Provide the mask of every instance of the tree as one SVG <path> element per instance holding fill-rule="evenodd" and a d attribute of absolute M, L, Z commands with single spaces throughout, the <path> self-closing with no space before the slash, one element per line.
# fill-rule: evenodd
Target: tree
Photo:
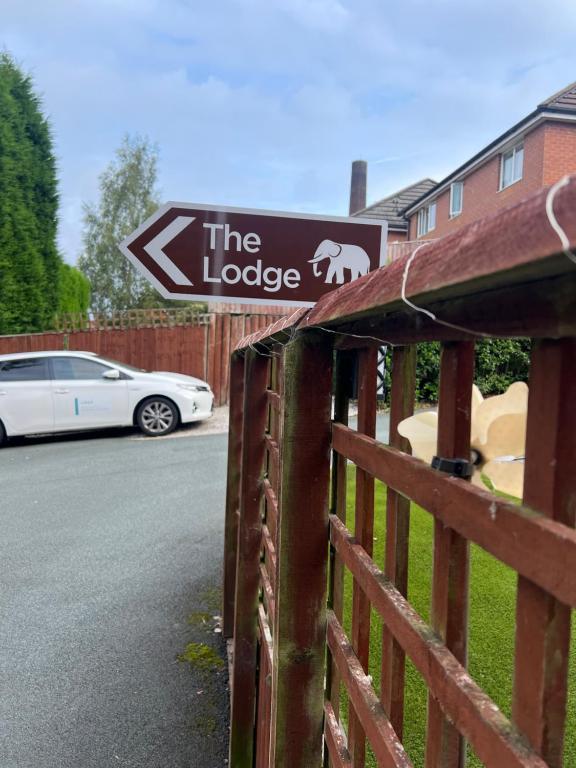
<path fill-rule="evenodd" d="M 100 177 L 100 199 L 98 205 L 84 205 L 84 228 L 83 237 L 84 251 L 77 264 L 90 281 L 92 293 L 91 308 L 97 312 L 132 308 L 147 305 L 161 306 L 163 302 L 160 296 L 119 251 L 118 244 L 143 222 L 158 206 L 158 195 L 156 187 L 158 149 L 145 138 L 126 136 L 112 161 Z"/>
<path fill-rule="evenodd" d="M 84 274 L 79 270 L 66 263 L 62 262 L 60 266 L 60 283 L 58 313 L 86 313 L 90 305 L 90 283 Z"/>
<path fill-rule="evenodd" d="M 59 281 L 61 260 L 56 245 L 58 194 L 57 189 L 56 167 L 49 124 L 41 111 L 39 98 L 34 94 L 31 78 L 22 73 L 7 53 L 0 53 L 0 333 L 18 333 L 43 330 L 50 327 L 59 302 Z"/>

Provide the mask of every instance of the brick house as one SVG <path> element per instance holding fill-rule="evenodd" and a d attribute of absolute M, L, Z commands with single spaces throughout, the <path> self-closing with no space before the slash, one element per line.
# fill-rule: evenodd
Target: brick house
<path fill-rule="evenodd" d="M 566 174 L 576 172 L 576 82 L 539 104 L 536 109 L 441 181 L 426 191 L 415 201 L 407 205 L 401 213 L 407 221 L 408 240 L 439 238 L 463 226 L 512 204 L 541 188 L 557 181 Z"/>
<path fill-rule="evenodd" d="M 424 196 L 438 184 L 431 179 L 425 178 L 371 205 L 353 212 L 352 215 L 362 217 L 384 219 L 388 221 L 388 260 L 401 256 L 403 252 L 410 249 L 410 245 L 405 246 L 401 245 L 409 240 L 408 235 L 408 221 L 403 214 L 403 210 Z"/>

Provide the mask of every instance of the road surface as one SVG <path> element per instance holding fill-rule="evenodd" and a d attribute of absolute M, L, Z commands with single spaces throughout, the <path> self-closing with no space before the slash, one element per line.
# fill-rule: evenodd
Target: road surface
<path fill-rule="evenodd" d="M 143 441 L 131 430 L 90 436 L 23 440 L 0 450 L 1 505 L 0 570 L 0 767 L 5 768 L 102 768 L 113 765 L 134 768 L 222 768 L 227 756 L 227 673 L 215 654 L 206 672 L 178 658 L 191 642 L 206 645 L 224 658 L 223 644 L 212 617 L 219 614 L 225 481 L 226 434 Z"/>

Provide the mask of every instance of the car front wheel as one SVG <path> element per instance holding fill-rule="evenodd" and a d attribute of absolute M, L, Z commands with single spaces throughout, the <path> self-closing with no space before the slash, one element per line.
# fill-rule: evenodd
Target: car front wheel
<path fill-rule="evenodd" d="M 145 400 L 138 408 L 136 419 L 138 426 L 144 434 L 155 437 L 167 435 L 175 429 L 179 420 L 179 414 L 175 405 L 168 399 L 159 396 Z"/>

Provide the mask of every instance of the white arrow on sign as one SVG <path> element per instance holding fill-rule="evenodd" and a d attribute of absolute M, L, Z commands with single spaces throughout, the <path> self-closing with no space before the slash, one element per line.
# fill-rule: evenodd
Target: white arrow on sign
<path fill-rule="evenodd" d="M 163 249 L 192 222 L 195 220 L 195 217 L 183 216 L 178 216 L 147 244 L 143 248 L 148 254 L 167 275 L 178 285 L 192 286 L 193 284 L 167 256 Z"/>

